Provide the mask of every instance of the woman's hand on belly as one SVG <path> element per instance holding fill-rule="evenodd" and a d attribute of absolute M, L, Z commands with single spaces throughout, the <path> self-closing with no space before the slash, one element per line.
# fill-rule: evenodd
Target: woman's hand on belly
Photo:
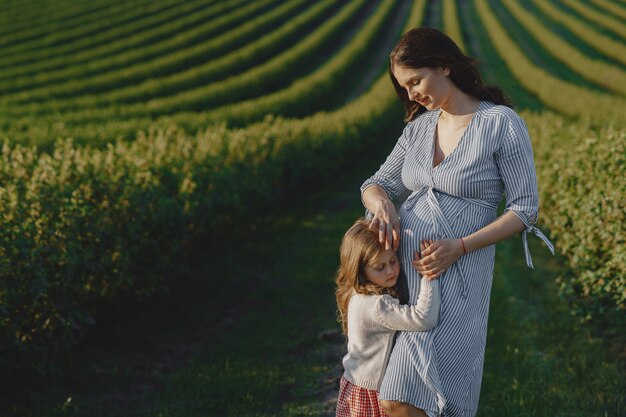
<path fill-rule="evenodd" d="M 374 216 L 369 226 L 370 230 L 378 232 L 380 243 L 384 245 L 386 250 L 393 248 L 394 251 L 398 250 L 400 239 L 400 221 L 394 205 L 389 199 L 382 199 L 377 202 L 373 211 Z"/>
<path fill-rule="evenodd" d="M 426 240 L 421 242 L 420 247 L 420 252 L 416 252 L 414 259 L 412 263 L 419 274 L 432 280 L 438 278 L 455 262 L 464 254 L 464 249 L 460 239 L 443 239 L 438 241 Z"/>

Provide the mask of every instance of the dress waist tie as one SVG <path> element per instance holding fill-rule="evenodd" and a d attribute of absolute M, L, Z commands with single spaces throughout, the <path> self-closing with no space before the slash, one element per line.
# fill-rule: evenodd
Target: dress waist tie
<path fill-rule="evenodd" d="M 432 186 L 425 186 L 410 195 L 405 203 L 409 211 L 417 200 L 420 195 L 422 195 L 425 189 L 427 196 L 427 201 L 429 206 L 433 226 L 443 238 L 448 238 L 452 239 L 456 238 L 439 204 L 439 202 Z M 526 224 L 526 228 L 522 233 L 522 237 L 527 266 L 534 269 L 534 267 L 528 246 L 527 237 L 528 233 L 533 233 L 544 242 L 553 255 L 554 253 L 554 246 L 546 236 L 537 228 L 531 225 Z M 467 297 L 467 284 L 466 275 L 460 262 L 457 261 L 451 266 L 457 270 L 459 276 L 461 288 L 461 295 L 465 300 Z M 487 209 L 496 210 L 497 207 L 485 201 L 477 199 L 454 196 L 467 202 Z"/>
<path fill-rule="evenodd" d="M 427 199 L 431 213 L 433 226 L 437 229 L 439 229 L 439 233 L 445 238 L 455 238 L 454 234 L 439 204 L 439 202 L 434 192 L 432 187 L 427 187 Z M 460 280 L 461 294 L 463 299 L 467 299 L 467 281 L 465 272 L 460 262 L 458 260 L 452 264 L 452 268 L 456 269 Z M 469 202 L 469 200 L 463 199 L 464 200 Z"/>

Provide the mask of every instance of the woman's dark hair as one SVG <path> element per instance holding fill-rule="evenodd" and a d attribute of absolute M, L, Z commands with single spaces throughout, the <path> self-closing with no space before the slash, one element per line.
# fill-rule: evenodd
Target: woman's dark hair
<path fill-rule="evenodd" d="M 442 67 L 450 69 L 449 77 L 460 90 L 479 99 L 512 107 L 512 103 L 499 87 L 484 85 L 476 65 L 477 61 L 465 55 L 451 38 L 435 28 L 421 27 L 410 30 L 404 34 L 390 54 L 389 74 L 396 91 L 406 110 L 405 121 L 410 121 L 427 110 L 418 103 L 410 100 L 407 91 L 400 86 L 393 73 L 394 66 L 399 66 L 416 69 L 425 67 L 434 68 Z"/>

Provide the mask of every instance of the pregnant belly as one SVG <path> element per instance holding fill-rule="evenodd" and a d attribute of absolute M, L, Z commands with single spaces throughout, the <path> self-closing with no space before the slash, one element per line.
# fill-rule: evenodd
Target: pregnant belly
<path fill-rule="evenodd" d="M 416 241 L 418 246 L 421 239 L 428 239 L 437 240 L 445 238 L 458 238 L 471 234 L 495 220 L 496 214 L 495 209 L 485 208 L 463 199 L 447 194 L 436 192 L 436 208 L 433 208 L 433 203 L 428 201 L 428 196 L 420 191 L 409 197 L 401 207 L 399 211 L 403 238 L 406 238 L 406 242 L 400 242 L 415 246 Z M 437 216 L 434 210 L 440 210 L 442 215 Z"/>
<path fill-rule="evenodd" d="M 427 194 L 420 195 L 416 193 L 409 198 L 402 206 L 399 211 L 401 226 L 401 237 L 399 254 L 406 277 L 408 296 L 411 303 L 416 302 L 420 289 L 420 276 L 411 263 L 419 249 L 420 242 L 425 239 L 430 240 L 440 240 L 446 238 L 457 238 L 469 235 L 483 227 L 495 219 L 495 210 L 477 206 L 471 202 L 446 194 L 437 194 L 437 205 L 433 210 L 433 202 L 428 200 Z M 464 272 L 460 274 L 463 266 L 459 264 L 459 268 L 451 268 L 445 275 L 463 275 L 455 278 L 441 279 L 442 297 L 452 293 L 455 297 L 460 294 L 466 299 L 468 290 Z M 470 258 L 474 259 L 487 255 L 484 261 L 492 261 L 480 263 L 487 268 L 493 261 L 492 248 L 484 248 L 456 261 L 463 264 Z M 440 210 L 439 216 L 434 214 L 434 209 Z M 487 270 L 481 272 L 481 276 L 485 272 L 489 275 Z"/>
<path fill-rule="evenodd" d="M 428 239 L 437 240 L 436 232 L 429 207 L 425 199 L 419 199 L 424 201 L 418 201 L 413 205 L 409 205 L 403 204 L 400 209 L 399 213 L 401 228 L 401 238 L 400 242 L 403 254 L 407 250 L 418 250 L 420 241 L 424 239 Z"/>

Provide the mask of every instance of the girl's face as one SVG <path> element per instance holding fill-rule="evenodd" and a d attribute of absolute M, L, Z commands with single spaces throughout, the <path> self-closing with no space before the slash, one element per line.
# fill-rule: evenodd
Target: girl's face
<path fill-rule="evenodd" d="M 410 100 L 418 103 L 429 110 L 445 107 L 446 104 L 452 92 L 451 88 L 453 84 L 449 77 L 450 69 L 441 67 L 435 68 L 424 67 L 416 69 L 395 65 L 393 69 L 393 73 L 400 86 L 406 90 Z"/>
<path fill-rule="evenodd" d="M 396 283 L 400 270 L 399 262 L 395 252 L 391 249 L 386 250 L 381 250 L 371 263 L 364 267 L 364 272 L 367 279 L 372 283 L 381 287 L 388 288 L 393 287 Z"/>

